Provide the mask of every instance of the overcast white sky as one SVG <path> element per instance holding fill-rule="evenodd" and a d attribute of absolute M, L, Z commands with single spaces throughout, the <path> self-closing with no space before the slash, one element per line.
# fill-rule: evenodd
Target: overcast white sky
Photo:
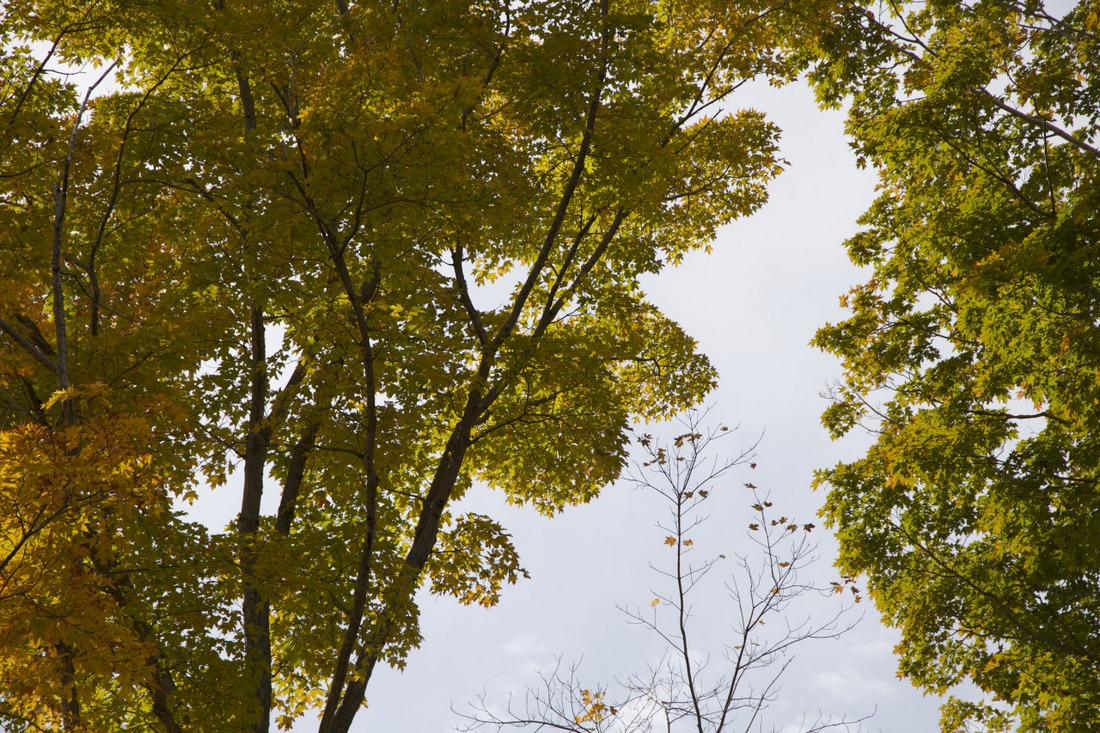
<path fill-rule="evenodd" d="M 858 170 L 843 135 L 843 114 L 819 112 L 809 89 L 800 83 L 779 90 L 760 84 L 741 90 L 731 108 L 761 108 L 784 129 L 780 152 L 790 167 L 772 186 L 770 201 L 761 211 L 722 230 L 711 254 L 698 253 L 647 283 L 655 302 L 699 341 L 720 372 L 720 385 L 709 401 L 711 421 L 741 428 L 725 445 L 731 453 L 765 434 L 756 452 L 757 469 L 736 468 L 715 493 L 728 495 L 725 503 L 714 501 L 707 533 L 699 538 L 699 552 L 733 556 L 750 548 L 744 531 L 751 520 L 743 483 L 750 480 L 770 493 L 776 508 L 802 522 L 816 521 L 820 546 L 815 575 L 824 582 L 835 578 L 833 542 L 815 515 L 824 497 L 810 490 L 813 470 L 857 455 L 868 439 L 863 435 L 832 443 L 818 421 L 826 403 L 820 393 L 841 374 L 836 360 L 807 346 L 818 326 L 843 317 L 837 297 L 866 277 L 849 263 L 842 245 L 873 198 L 875 174 Z M 489 704 L 503 704 L 552 671 L 559 656 L 566 663 L 581 661 L 579 675 L 591 688 L 639 672 L 662 655 L 662 641 L 628 621 L 616 606 L 646 606 L 661 585 L 649 565 L 667 556 L 657 524 L 667 509 L 652 497 L 619 484 L 608 488 L 598 500 L 549 520 L 528 509 L 509 507 L 486 490 L 474 491 L 467 505 L 501 520 L 512 534 L 531 578 L 505 590 L 501 604 L 493 609 L 463 607 L 449 598 L 422 597 L 423 647 L 411 654 L 405 672 L 379 667 L 368 690 L 369 708 L 358 714 L 353 732 L 445 733 L 463 722 L 455 713 L 483 694 Z M 865 618 L 843 638 L 800 646 L 762 729 L 795 733 L 804 714 L 857 718 L 876 712 L 863 729 L 888 733 L 929 733 L 938 730 L 938 700 L 922 694 L 895 676 L 894 633 L 883 627 L 867 601 L 856 608 Z M 703 648 L 712 648 L 717 663 L 730 609 L 720 576 L 695 599 Z M 191 515 L 215 528 L 223 525 L 238 497 L 214 491 L 190 507 Z M 313 730 L 315 723 L 303 720 L 296 730 Z M 836 606 L 831 600 L 819 608 L 826 615 Z"/>
<path fill-rule="evenodd" d="M 809 489 L 814 470 L 857 455 L 868 439 L 858 436 L 832 443 L 818 419 L 826 404 L 821 394 L 841 373 L 835 359 L 808 347 L 814 331 L 828 320 L 844 318 L 836 297 L 865 278 L 848 261 L 842 244 L 873 197 L 875 174 L 857 169 L 844 137 L 843 113 L 818 111 L 811 91 L 802 84 L 776 89 L 760 84 L 740 90 L 729 108 L 760 108 L 783 129 L 781 152 L 790 168 L 772 184 L 770 203 L 755 215 L 721 230 L 711 254 L 696 253 L 648 283 L 653 301 L 695 337 L 720 371 L 719 387 L 709 401 L 713 422 L 741 428 L 727 443 L 730 451 L 746 447 L 762 433 L 755 470 L 739 469 L 727 476 L 729 515 L 716 502 L 700 550 L 712 556 L 748 550 L 745 480 L 757 483 L 784 513 L 810 523 L 825 497 Z M 580 677 L 591 688 L 642 671 L 663 652 L 660 639 L 628 623 L 616 605 L 646 605 L 661 585 L 649 566 L 667 555 L 657 524 L 666 507 L 624 485 L 615 485 L 595 501 L 549 520 L 523 508 L 507 507 L 489 492 L 474 492 L 470 508 L 498 517 L 510 531 L 532 578 L 506 590 L 496 609 L 466 608 L 450 599 L 422 598 L 423 645 L 409 659 L 406 671 L 378 667 L 367 693 L 369 708 L 356 717 L 353 732 L 445 733 L 463 722 L 454 712 L 483 694 L 488 703 L 505 704 L 510 693 L 518 697 L 560 658 L 567 664 L 581 661 Z M 864 730 L 892 733 L 931 733 L 938 730 L 938 699 L 926 697 L 896 676 L 892 651 L 897 635 L 881 625 L 868 601 L 856 608 L 866 617 L 842 639 L 802 646 L 761 729 L 795 733 L 804 714 L 857 717 L 877 711 Z M 729 606 L 721 583 L 695 597 L 701 636 L 719 658 Z M 191 515 L 212 527 L 220 528 L 235 511 L 239 496 L 213 491 L 188 508 Z M 815 575 L 825 581 L 833 578 L 834 543 L 817 521 L 821 547 Z M 317 724 L 304 720 L 295 730 L 310 731 Z"/>
<path fill-rule="evenodd" d="M 755 471 L 736 469 L 727 480 L 731 508 L 744 509 L 743 482 L 750 480 L 771 492 L 777 507 L 803 521 L 811 521 L 824 497 L 809 490 L 813 470 L 857 454 L 864 437 L 832 443 L 818 421 L 825 404 L 819 393 L 840 374 L 838 363 L 806 345 L 819 324 L 842 317 L 836 298 L 864 277 L 847 261 L 842 245 L 873 196 L 874 174 L 857 170 L 843 135 L 843 115 L 817 111 L 811 92 L 801 84 L 777 90 L 760 85 L 740 94 L 736 106 L 761 108 L 783 127 L 782 154 L 791 166 L 773 185 L 770 203 L 756 215 L 723 229 L 711 255 L 699 254 L 648 283 L 654 300 L 693 335 L 721 372 L 720 386 L 712 398 L 714 420 L 742 427 L 731 440 L 745 446 L 764 430 Z M 566 662 L 584 659 L 579 674 L 591 686 L 629 675 L 661 655 L 661 641 L 627 621 L 616 605 L 646 605 L 659 583 L 647 564 L 663 558 L 662 533 L 654 527 L 665 511 L 660 504 L 626 486 L 614 486 L 592 505 L 575 508 L 550 521 L 531 511 L 504 507 L 490 495 L 478 499 L 509 527 L 532 578 L 506 590 L 501 604 L 494 609 L 464 608 L 449 599 L 425 599 L 422 612 L 424 645 L 412 655 L 405 673 L 380 667 L 368 692 L 370 708 L 360 714 L 353 731 L 445 732 L 459 720 L 451 711 L 484 692 L 490 703 L 504 703 L 510 692 L 519 695 L 561 656 Z M 878 709 L 865 729 L 893 733 L 923 733 L 937 730 L 938 702 L 895 678 L 894 634 L 880 625 L 868 602 L 862 603 L 865 619 L 843 639 L 804 647 L 783 681 L 781 697 L 764 727 L 794 731 L 803 711 L 858 717 Z M 720 516 L 716 503 L 705 550 L 733 554 L 746 547 L 747 514 Z M 705 632 L 721 640 L 724 591 L 717 585 L 711 595 L 697 597 L 697 608 L 711 611 Z M 819 576 L 832 577 L 833 540 L 820 530 Z"/>
<path fill-rule="evenodd" d="M 801 83 L 776 90 L 762 83 L 739 90 L 730 108 L 760 108 L 783 128 L 781 154 L 791 165 L 771 187 L 770 202 L 759 212 L 722 230 L 710 255 L 698 253 L 647 283 L 654 301 L 693 335 L 720 371 L 720 385 L 709 401 L 713 423 L 742 426 L 726 447 L 731 451 L 748 445 L 763 432 L 754 470 L 738 469 L 727 477 L 729 514 L 716 501 L 701 552 L 733 555 L 746 549 L 747 502 L 742 483 L 750 480 L 769 492 L 777 508 L 801 521 L 812 521 L 824 497 L 809 488 L 814 470 L 857 455 L 867 439 L 861 435 L 831 443 L 818 419 L 827 402 L 819 394 L 841 374 L 838 363 L 807 345 L 822 323 L 843 318 L 837 296 L 865 278 L 849 263 L 842 245 L 873 198 L 875 174 L 857 169 L 843 134 L 843 114 L 818 111 L 811 91 Z M 422 598 L 423 647 L 411 654 L 405 672 L 379 667 L 368 691 L 369 708 L 358 715 L 353 732 L 445 733 L 463 722 L 454 712 L 483 693 L 488 703 L 503 704 L 553 669 L 557 659 L 581 663 L 580 678 L 591 687 L 639 672 L 661 655 L 663 645 L 654 635 L 630 624 L 616 606 L 645 606 L 661 586 L 649 565 L 668 553 L 655 523 L 664 517 L 665 506 L 626 486 L 612 486 L 591 505 L 572 508 L 552 520 L 504 504 L 488 492 L 475 492 L 469 508 L 495 516 L 510 530 L 532 579 L 506 589 L 498 608 L 463 607 L 450 599 Z M 795 733 L 804 714 L 858 717 L 877 711 L 864 730 L 888 733 L 931 733 L 938 730 L 938 700 L 921 694 L 896 676 L 892 648 L 896 639 L 864 601 L 862 622 L 841 639 L 800 646 L 762 729 Z M 727 626 L 724 588 L 718 583 L 696 598 L 696 607 L 717 660 Z M 193 517 L 217 530 L 235 513 L 239 497 L 223 491 L 205 495 L 189 509 Z M 833 578 L 833 542 L 817 520 L 820 557 L 815 569 L 823 582 Z M 295 730 L 312 730 L 315 724 L 304 720 Z"/>
<path fill-rule="evenodd" d="M 836 298 L 864 278 L 848 261 L 842 245 L 873 198 L 874 173 L 857 170 L 843 135 L 843 115 L 818 111 L 811 92 L 801 83 L 778 90 L 759 84 L 739 92 L 731 107 L 762 109 L 784 129 L 781 154 L 791 165 L 772 186 L 770 203 L 761 211 L 722 230 L 711 255 L 699 253 L 648 283 L 654 301 L 696 338 L 720 371 L 720 385 L 709 401 L 713 422 L 742 426 L 726 447 L 732 452 L 765 433 L 756 453 L 757 470 L 736 469 L 726 479 L 730 510 L 746 509 L 743 482 L 750 480 L 769 492 L 777 508 L 801 521 L 813 521 L 824 496 L 810 490 L 813 470 L 857 455 L 867 439 L 859 436 L 834 444 L 820 426 L 819 415 L 826 405 L 820 394 L 841 372 L 835 360 L 807 346 L 819 325 L 842 317 Z M 506 590 L 498 608 L 463 607 L 450 599 L 422 598 L 423 647 L 412 654 L 405 672 L 379 667 L 368 691 L 369 708 L 358 715 L 353 732 L 444 733 L 462 722 L 454 712 L 484 693 L 487 702 L 502 704 L 553 669 L 557 659 L 581 663 L 580 678 L 593 687 L 642 670 L 662 653 L 661 640 L 628 622 L 616 605 L 646 605 L 661 584 L 648 565 L 664 558 L 663 533 L 654 526 L 666 510 L 659 502 L 626 486 L 612 486 L 593 504 L 571 509 L 551 521 L 527 509 L 508 507 L 487 492 L 475 493 L 470 508 L 492 514 L 509 528 L 532 578 Z M 894 633 L 882 626 L 866 601 L 863 620 L 842 639 L 801 646 L 763 729 L 794 733 L 803 714 L 860 717 L 878 710 L 864 729 L 889 733 L 929 733 L 938 730 L 938 700 L 923 695 L 895 676 Z M 701 552 L 735 554 L 746 549 L 747 513 L 722 514 L 716 502 Z M 717 655 L 724 631 L 725 591 L 718 584 L 695 600 Z M 216 528 L 226 523 L 226 505 L 240 500 L 215 491 L 191 507 L 192 516 Z M 819 527 L 820 553 L 817 576 L 832 579 L 833 540 Z"/>

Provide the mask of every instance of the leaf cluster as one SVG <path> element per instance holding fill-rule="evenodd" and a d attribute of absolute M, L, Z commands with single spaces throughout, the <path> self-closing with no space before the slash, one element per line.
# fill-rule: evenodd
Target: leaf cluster
<path fill-rule="evenodd" d="M 843 359 L 844 375 L 822 420 L 836 437 L 863 425 L 876 439 L 862 458 L 819 472 L 818 484 L 830 487 L 825 516 L 839 534 L 844 572 L 867 575 L 870 594 L 889 622 L 901 628 L 900 671 L 923 688 L 941 694 L 969 679 L 990 699 L 982 704 L 952 700 L 944 707 L 944 729 L 1079 731 L 1099 726 L 1100 648 L 1095 628 L 1100 602 L 1100 557 L 1091 538 L 1100 505 L 1097 424 L 1099 235 L 1095 181 L 1099 172 L 1096 3 L 1080 2 L 1063 14 L 1042 2 L 951 2 L 851 7 L 845 23 L 819 46 L 815 78 L 825 101 L 850 100 L 849 130 L 857 153 L 880 172 L 880 195 L 847 245 L 853 261 L 872 270 L 872 278 L 840 299 L 850 316 L 819 331 L 813 343 Z"/>

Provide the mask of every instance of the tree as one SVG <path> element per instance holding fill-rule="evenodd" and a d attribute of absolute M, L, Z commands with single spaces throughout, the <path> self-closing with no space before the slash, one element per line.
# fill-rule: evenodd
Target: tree
<path fill-rule="evenodd" d="M 549 514 L 590 498 L 622 469 L 630 419 L 666 416 L 699 399 L 714 384 L 714 370 L 686 333 L 647 302 L 637 280 L 709 242 L 716 226 L 757 209 L 778 166 L 775 129 L 759 112 L 725 110 L 738 86 L 761 73 L 781 81 L 792 73 L 784 48 L 822 20 L 829 4 L 604 2 L 184 2 L 128 3 L 10 0 L 0 19 L 0 273 L 0 410 L 0 721 L 9 730 L 268 730 L 319 709 L 321 732 L 348 731 L 378 662 L 400 665 L 419 640 L 414 592 L 425 583 L 466 603 L 490 603 L 523 572 L 506 532 L 492 517 L 454 514 L 449 507 L 477 479 Z M 240 491 L 240 512 L 232 527 L 212 533 L 177 510 L 178 501 L 208 490 Z"/>
<path fill-rule="evenodd" d="M 733 489 L 727 485 L 731 469 L 747 464 L 754 470 L 753 447 L 725 460 L 713 455 L 716 441 L 733 434 L 724 427 L 708 428 L 703 425 L 705 413 L 693 412 L 679 420 L 685 432 L 666 442 L 644 433 L 638 439 L 643 461 L 635 465 L 627 480 L 638 490 L 657 495 L 668 510 L 668 519 L 657 524 L 668 560 L 651 566 L 661 584 L 645 608 L 620 608 L 631 622 L 658 636 L 666 647 L 665 655 L 643 673 L 635 673 L 614 684 L 584 685 L 579 676 L 579 664 L 561 665 L 541 677 L 541 686 L 529 689 L 522 704 L 508 700 L 503 707 L 482 698 L 464 715 L 468 730 L 552 729 L 576 733 L 674 731 L 706 733 L 763 730 L 768 706 L 779 698 L 779 680 L 794 659 L 796 648 L 815 639 L 835 639 L 850 629 L 842 596 L 832 614 L 811 613 L 799 603 L 850 591 L 857 603 L 862 599 L 852 577 L 820 585 L 805 577 L 815 558 L 816 544 L 809 537 L 815 526 L 778 514 L 768 494 L 749 481 L 742 486 L 752 511 L 745 533 L 747 550 L 731 558 L 705 550 L 703 525 L 709 520 L 714 499 L 719 499 L 724 527 L 732 523 L 723 506 Z M 693 612 L 713 575 L 722 575 L 730 607 L 707 611 L 729 623 L 719 648 L 709 648 L 705 624 Z M 861 721 L 819 714 L 815 720 L 805 719 L 804 732 L 859 729 Z M 736 569 L 722 571 L 731 561 Z"/>
<path fill-rule="evenodd" d="M 943 707 L 944 730 L 1085 731 L 1100 728 L 1100 546 L 1095 541 L 1100 515 L 1100 394 L 1096 377 L 1100 363 L 1100 256 L 1098 231 L 1100 4 L 1082 1 L 1064 13 L 1037 1 L 998 0 L 978 3 L 950 1 L 852 8 L 847 20 L 821 39 L 815 77 L 826 102 L 852 101 L 849 125 L 856 151 L 880 170 L 880 197 L 862 219 L 863 230 L 846 243 L 853 261 L 872 270 L 871 280 L 841 298 L 851 317 L 819 330 L 814 343 L 844 359 L 844 377 L 823 420 L 836 437 L 866 425 L 876 438 L 862 458 L 820 472 L 818 482 L 829 487 L 827 521 L 839 531 L 842 570 L 867 575 L 870 594 L 888 621 L 901 629 L 900 671 L 929 692 L 945 693 L 964 680 L 976 684 L 989 702 L 950 699 Z"/>

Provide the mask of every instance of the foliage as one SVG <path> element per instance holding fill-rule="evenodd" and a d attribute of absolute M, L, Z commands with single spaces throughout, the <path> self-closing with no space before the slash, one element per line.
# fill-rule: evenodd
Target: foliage
<path fill-rule="evenodd" d="M 1100 526 L 1100 223 L 1098 126 L 1100 122 L 1100 4 L 1086 0 L 1064 12 L 1034 0 L 938 1 L 919 4 L 853 7 L 846 21 L 821 40 L 815 78 L 826 102 L 851 97 L 849 127 L 857 153 L 880 171 L 880 195 L 847 247 L 854 262 L 871 270 L 871 279 L 842 298 L 851 316 L 818 332 L 814 343 L 844 359 L 844 377 L 823 420 L 836 437 L 864 424 L 876 437 L 864 457 L 821 472 L 818 482 L 829 487 L 827 517 L 839 533 L 843 571 L 867 574 L 871 596 L 887 620 L 901 629 L 900 672 L 930 692 L 945 693 L 964 680 L 977 684 L 989 703 L 950 700 L 944 708 L 944 730 L 1086 731 L 1100 729 L 1100 547 L 1094 539 Z"/>
<path fill-rule="evenodd" d="M 733 489 L 724 485 L 732 469 L 750 462 L 752 448 L 726 460 L 712 455 L 715 442 L 731 434 L 725 427 L 704 428 L 702 413 L 690 413 L 680 424 L 687 431 L 665 442 L 646 434 L 638 438 L 644 460 L 628 475 L 635 488 L 657 495 L 668 510 L 668 520 L 657 523 L 666 561 L 651 565 L 661 584 L 645 608 L 620 608 L 630 621 L 659 637 L 666 653 L 644 673 L 635 673 L 614 684 L 584 685 L 578 674 L 579 665 L 562 666 L 541 676 L 541 686 L 528 689 L 522 709 L 509 701 L 503 710 L 482 697 L 465 716 L 468 730 L 550 729 L 583 733 L 642 733 L 654 730 L 711 732 L 763 730 L 768 707 L 779 698 L 779 682 L 799 646 L 814 639 L 835 639 L 852 627 L 843 622 L 847 608 L 841 600 L 832 614 L 806 613 L 799 603 L 813 597 L 830 597 L 849 591 L 857 603 L 862 599 L 852 577 L 820 585 L 806 578 L 808 567 L 815 559 L 816 544 L 809 537 L 815 525 L 778 515 L 768 494 L 749 482 L 745 483 L 752 519 L 745 533 L 747 551 L 732 558 L 720 553 L 704 556 L 703 529 L 715 501 Z M 692 610 L 708 597 L 707 588 L 715 574 L 724 576 L 729 606 L 707 612 L 730 622 L 719 648 L 707 648 L 705 625 Z M 828 730 L 858 730 L 862 720 L 837 719 L 820 713 L 815 720 L 805 719 L 801 730 L 810 733 Z M 731 561 L 736 569 L 722 572 Z"/>
<path fill-rule="evenodd" d="M 726 109 L 738 85 L 760 74 L 789 79 L 792 69 L 783 50 L 825 17 L 829 3 L 619 1 L 362 3 L 7 0 L 0 22 L 0 398 L 0 724 L 9 730 L 265 731 L 321 709 L 320 731 L 348 731 L 378 661 L 400 664 L 419 639 L 414 591 L 426 583 L 465 602 L 489 603 L 523 572 L 505 530 L 489 517 L 453 517 L 447 507 L 478 479 L 548 514 L 592 497 L 622 469 L 630 419 L 666 416 L 697 400 L 713 386 L 715 371 L 683 330 L 647 302 L 638 280 L 708 243 L 718 225 L 759 208 L 778 165 L 775 128 L 757 111 Z M 231 527 L 210 532 L 174 508 L 207 490 L 240 492 L 241 511 Z"/>

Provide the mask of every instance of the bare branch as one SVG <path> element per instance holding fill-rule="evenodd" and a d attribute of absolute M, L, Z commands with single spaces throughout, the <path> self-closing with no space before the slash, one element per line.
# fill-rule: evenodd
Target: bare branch
<path fill-rule="evenodd" d="M 558 730 L 585 733 L 653 731 L 658 725 L 664 730 L 718 733 L 736 728 L 747 732 L 760 729 L 762 716 L 779 695 L 778 683 L 794 659 L 792 652 L 795 646 L 816 639 L 837 638 L 853 625 L 841 622 L 849 605 L 821 618 L 791 619 L 791 603 L 806 595 L 832 596 L 839 583 L 819 586 L 799 579 L 799 573 L 817 558 L 808 536 L 814 525 L 796 523 L 787 515 L 774 519 L 771 500 L 748 482 L 755 521 L 749 525 L 748 538 L 757 551 L 751 556 L 741 556 L 727 583 L 733 607 L 726 616 L 734 620 L 732 634 L 719 661 L 693 644 L 692 593 L 724 556 L 693 562 L 696 532 L 708 518 L 700 510 L 733 467 L 749 463 L 756 445 L 723 460 L 708 455 L 713 442 L 731 433 L 723 428 L 703 428 L 701 414 L 695 413 L 681 420 L 682 433 L 665 442 L 644 434 L 638 438 L 643 458 L 629 478 L 637 487 L 653 492 L 668 504 L 669 520 L 657 524 L 668 534 L 663 543 L 674 551 L 667 569 L 655 568 L 668 589 L 656 592 L 649 609 L 622 609 L 630 621 L 657 635 L 669 646 L 666 656 L 644 674 L 636 674 L 618 683 L 613 691 L 604 685 L 582 686 L 577 676 L 578 664 L 565 667 L 559 662 L 551 674 L 541 675 L 541 686 L 529 687 L 521 708 L 510 700 L 502 711 L 488 706 L 483 695 L 463 717 L 467 722 L 465 730 L 494 729 Z M 820 713 L 802 729 L 807 733 L 839 729 L 856 732 L 866 718 L 833 718 Z"/>

